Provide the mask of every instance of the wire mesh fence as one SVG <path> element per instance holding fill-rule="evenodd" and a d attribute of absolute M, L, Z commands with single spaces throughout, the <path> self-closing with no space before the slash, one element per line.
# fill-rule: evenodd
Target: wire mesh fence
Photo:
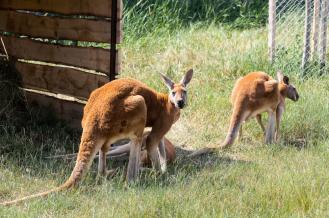
<path fill-rule="evenodd" d="M 327 41 L 327 22 L 329 10 L 329 0 L 276 0 L 270 0 L 270 8 L 271 6 L 271 1 L 274 9 L 269 11 L 270 21 L 272 16 L 274 24 L 269 23 L 269 36 L 271 35 L 271 31 L 274 31 L 273 35 L 273 39 L 269 38 L 269 47 L 274 46 L 275 47 L 270 49 L 270 58 L 272 49 L 275 54 L 273 60 L 274 68 L 290 71 L 294 71 L 306 76 L 309 75 L 320 75 L 328 72 Z"/>

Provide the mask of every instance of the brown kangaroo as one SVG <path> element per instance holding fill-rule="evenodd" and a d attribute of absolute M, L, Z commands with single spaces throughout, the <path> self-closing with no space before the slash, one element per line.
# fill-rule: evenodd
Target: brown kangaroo
<path fill-rule="evenodd" d="M 71 188 L 77 185 L 89 168 L 97 152 L 99 152 L 99 159 L 98 170 L 101 175 L 106 175 L 108 172 L 106 168 L 106 156 L 111 144 L 121 139 L 129 138 L 133 144 L 130 150 L 128 166 L 126 178 L 128 183 L 135 181 L 138 175 L 140 166 L 140 155 L 143 138 L 143 134 L 145 127 L 151 127 L 152 129 L 146 140 L 146 145 L 147 153 L 155 169 L 162 172 L 166 171 L 166 160 L 162 151 L 159 152 L 158 146 L 160 141 L 178 119 L 180 115 L 180 110 L 186 105 L 187 99 L 187 86 L 193 75 L 193 71 L 191 68 L 185 75 L 179 83 L 175 83 L 165 75 L 161 74 L 162 79 L 170 90 L 169 94 L 158 93 L 141 82 L 133 79 L 118 79 L 106 84 L 92 92 L 84 109 L 84 113 L 82 123 L 83 130 L 78 154 L 75 166 L 69 178 L 63 185 L 45 192 L 39 193 L 15 200 L 1 203 L 0 205 L 8 205 L 18 203 L 30 199 L 38 197 L 46 196 L 53 192 L 57 192 Z"/>
<path fill-rule="evenodd" d="M 225 141 L 218 147 L 224 149 L 232 145 L 241 127 L 242 123 L 251 118 L 256 117 L 258 122 L 265 133 L 265 143 L 269 144 L 274 142 L 274 138 L 279 139 L 279 130 L 281 118 L 285 107 L 285 99 L 288 98 L 296 102 L 299 98 L 297 90 L 293 85 L 289 83 L 289 78 L 280 72 L 277 73 L 277 80 L 275 80 L 264 72 L 252 72 L 237 80 L 233 89 L 231 96 L 231 102 L 233 106 L 233 111 L 231 117 L 229 129 Z M 192 157 L 217 150 L 219 148 L 204 148 L 193 153 L 188 156 Z M 269 114 L 268 124 L 266 130 L 261 121 L 261 113 L 266 112 Z"/>
<path fill-rule="evenodd" d="M 281 118 L 285 107 L 285 98 L 288 98 L 296 102 L 299 98 L 297 90 L 293 85 L 289 83 L 289 78 L 280 72 L 277 73 L 277 80 L 275 80 L 264 72 L 252 72 L 241 78 L 237 81 L 233 89 L 231 97 L 231 102 L 233 106 L 233 112 L 231 118 L 229 130 L 226 138 L 224 142 L 220 147 L 225 148 L 232 145 L 243 122 L 244 122 L 251 118 L 256 117 L 259 124 L 263 130 L 265 130 L 265 143 L 269 144 L 274 142 L 274 138 L 278 139 L 279 135 L 279 130 Z M 267 112 L 269 116 L 268 123 L 266 131 L 261 121 L 261 113 Z"/>

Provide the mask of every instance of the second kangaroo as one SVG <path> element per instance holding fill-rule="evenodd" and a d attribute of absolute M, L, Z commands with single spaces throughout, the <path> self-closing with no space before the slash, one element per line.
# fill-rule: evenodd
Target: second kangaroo
<path fill-rule="evenodd" d="M 279 138 L 279 131 L 281 118 L 285 107 L 285 99 L 288 98 L 294 101 L 299 100 L 299 95 L 295 87 L 289 82 L 289 78 L 285 76 L 279 71 L 277 74 L 277 81 L 264 72 L 252 72 L 243 77 L 239 78 L 236 82 L 231 95 L 231 102 L 233 107 L 233 111 L 231 116 L 229 129 L 225 141 L 218 146 L 223 149 L 230 147 L 234 142 L 239 132 L 241 137 L 242 131 L 242 123 L 251 118 L 256 117 L 258 122 L 265 133 L 265 143 L 269 144 L 272 143 Z M 202 154 L 214 152 L 219 147 L 214 147 L 212 148 L 204 148 L 196 151 L 189 155 L 189 157 L 194 157 Z M 268 124 L 266 130 L 261 120 L 261 113 L 266 112 L 269 114 Z"/>
<path fill-rule="evenodd" d="M 225 148 L 233 144 L 238 132 L 241 128 L 243 122 L 251 118 L 256 117 L 259 124 L 265 132 L 265 144 L 273 143 L 275 138 L 278 139 L 279 135 L 279 130 L 281 118 L 285 107 L 285 99 L 288 98 L 294 101 L 299 100 L 299 95 L 295 87 L 289 82 L 289 78 L 280 72 L 277 73 L 277 80 L 275 80 L 264 72 L 252 72 L 237 80 L 232 92 L 231 98 L 231 102 L 233 106 L 233 111 L 231 117 L 229 130 L 225 140 L 220 147 Z M 267 128 L 265 129 L 261 121 L 261 113 L 267 112 L 269 116 Z"/>

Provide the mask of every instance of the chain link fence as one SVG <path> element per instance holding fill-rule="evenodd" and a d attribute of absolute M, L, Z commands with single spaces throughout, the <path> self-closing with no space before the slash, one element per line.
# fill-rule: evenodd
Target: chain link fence
<path fill-rule="evenodd" d="M 327 41 L 327 22 L 329 10 L 329 0 L 270 0 L 269 19 L 269 46 L 270 58 L 276 69 L 281 69 L 290 72 L 297 72 L 305 76 L 310 75 L 320 75 L 328 72 Z"/>

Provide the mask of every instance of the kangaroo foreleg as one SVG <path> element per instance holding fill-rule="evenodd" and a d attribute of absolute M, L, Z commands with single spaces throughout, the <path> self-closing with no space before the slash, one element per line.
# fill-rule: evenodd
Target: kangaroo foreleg
<path fill-rule="evenodd" d="M 146 147 L 148 155 L 152 163 L 153 168 L 162 173 L 164 173 L 166 170 L 166 163 L 165 150 L 163 142 L 160 141 L 162 141 L 162 137 L 159 137 L 157 133 L 151 132 L 146 141 Z"/>
<path fill-rule="evenodd" d="M 165 135 L 169 130 L 171 126 L 170 124 L 162 121 L 154 124 L 151 131 L 146 140 L 146 147 L 149 158 L 150 159 L 152 163 L 152 167 L 156 169 L 158 171 L 162 173 L 166 172 L 166 156 L 165 145 L 163 141 L 162 141 Z"/>
<path fill-rule="evenodd" d="M 159 150 L 159 159 L 161 167 L 161 172 L 165 172 L 167 168 L 167 163 L 166 150 L 164 140 L 164 139 L 163 137 L 160 141 L 158 148 Z"/>

